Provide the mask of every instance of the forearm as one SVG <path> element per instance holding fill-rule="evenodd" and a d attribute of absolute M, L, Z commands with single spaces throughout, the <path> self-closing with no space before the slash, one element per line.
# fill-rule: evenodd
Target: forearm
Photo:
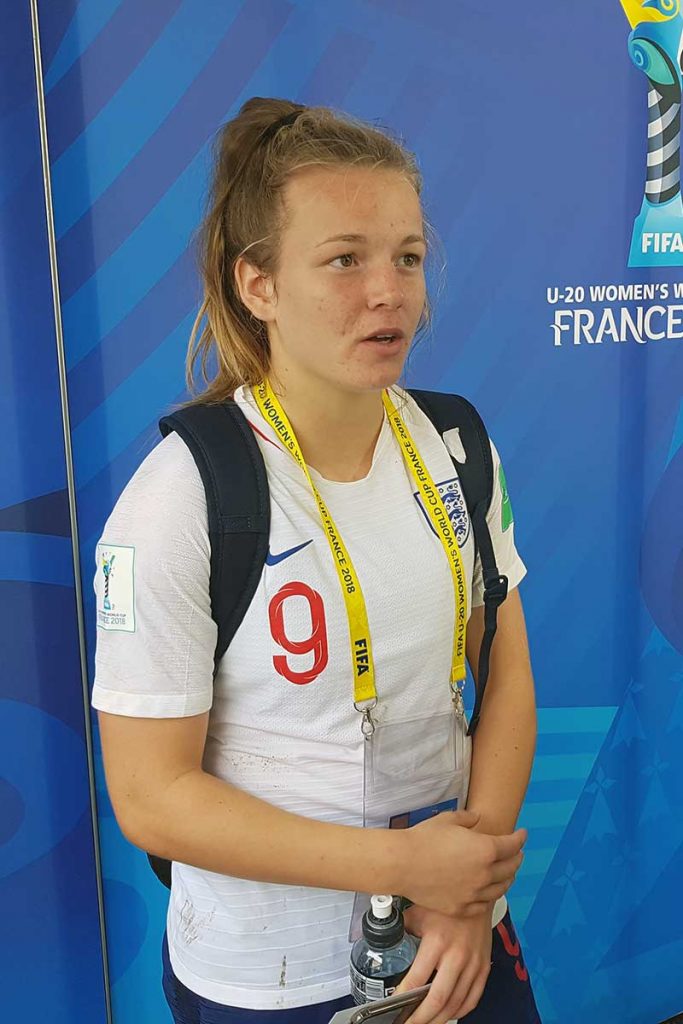
<path fill-rule="evenodd" d="M 219 873 L 260 881 L 355 891 L 400 892 L 405 871 L 403 847 L 405 843 L 399 833 L 381 829 L 367 829 L 325 823 L 287 812 L 242 791 L 199 769 L 181 775 L 169 786 L 161 797 L 137 807 L 126 830 L 127 837 L 135 844 L 155 855 Z"/>
<path fill-rule="evenodd" d="M 467 807 L 481 815 L 477 830 L 493 834 L 503 834 L 514 831 L 528 785 L 536 742 L 536 714 L 531 673 L 518 670 L 523 678 L 514 678 L 514 673 L 498 679 L 493 687 L 487 687 L 481 718 L 473 740 L 471 773 Z"/>
<path fill-rule="evenodd" d="M 472 766 L 467 807 L 481 815 L 477 830 L 502 835 L 514 830 L 529 780 L 536 741 L 536 719 L 534 686 L 522 606 L 518 590 L 514 588 L 498 611 L 498 628 L 491 651 L 490 670 L 480 720 L 472 743 Z M 484 629 L 484 610 L 480 607 L 473 610 L 468 635 L 468 659 L 476 678 L 480 650 Z"/>

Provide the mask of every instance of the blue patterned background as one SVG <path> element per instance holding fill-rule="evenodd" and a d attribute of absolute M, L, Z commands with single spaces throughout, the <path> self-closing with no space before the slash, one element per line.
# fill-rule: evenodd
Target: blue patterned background
<path fill-rule="evenodd" d="M 0 1018 L 30 1024 L 68 1024 L 105 1021 L 104 983 L 96 886 L 85 736 L 85 718 L 76 612 L 72 550 L 40 149 L 29 4 L 21 4 L 4 13 L 0 46 L 0 431 L 2 438 L 0 481 L 0 863 Z"/>
<path fill-rule="evenodd" d="M 683 712 L 683 360 L 679 341 L 553 347 L 547 286 L 681 280 L 681 271 L 626 268 L 631 230 L 643 194 L 647 124 L 645 79 L 631 65 L 627 51 L 628 24 L 618 1 L 565 3 L 477 4 L 470 0 L 350 0 L 342 4 L 304 0 L 91 0 L 51 3 L 40 1 L 41 30 L 91 670 L 94 640 L 91 570 L 95 541 L 116 496 L 155 440 L 158 414 L 183 395 L 182 362 L 200 291 L 188 243 L 201 214 L 212 134 L 250 95 L 279 95 L 304 103 L 333 105 L 396 130 L 417 154 L 425 177 L 425 206 L 448 251 L 447 286 L 437 304 L 433 336 L 411 358 L 409 384 L 463 392 L 479 406 L 504 459 L 515 511 L 518 546 L 530 570 L 523 587 L 540 707 L 538 754 L 522 820 L 531 830 L 525 863 L 511 899 L 545 1024 L 652 1024 L 683 1009 L 683 933 L 678 920 L 683 873 Z M 168 1023 L 158 979 L 165 896 L 140 854 L 122 839 L 111 814 L 97 761 L 115 1024 Z M 4 117 L 15 117 L 18 145 L 0 180 L 4 195 L 17 200 L 38 172 L 27 132 L 20 129 L 19 101 Z M 49 428 L 36 429 L 28 396 L 17 442 L 23 465 Z M 35 348 L 47 301 L 22 309 L 21 334 Z M 41 573 L 70 572 L 52 539 Z M 32 494 L 63 488 L 62 478 L 37 481 Z M 18 374 L 39 371 L 17 353 Z M 2 505 L 26 500 L 18 488 Z"/>

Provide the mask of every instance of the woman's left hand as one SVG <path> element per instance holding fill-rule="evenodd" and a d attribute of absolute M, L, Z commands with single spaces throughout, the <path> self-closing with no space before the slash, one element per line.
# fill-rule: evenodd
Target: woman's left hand
<path fill-rule="evenodd" d="M 406 911 L 404 917 L 407 931 L 421 938 L 419 949 L 413 964 L 397 989 L 397 993 L 425 985 L 435 972 L 428 995 L 409 1018 L 407 1024 L 445 1024 L 470 1012 L 476 1007 L 484 990 L 491 966 L 492 930 L 492 906 L 476 917 L 456 918 L 414 905 Z"/>

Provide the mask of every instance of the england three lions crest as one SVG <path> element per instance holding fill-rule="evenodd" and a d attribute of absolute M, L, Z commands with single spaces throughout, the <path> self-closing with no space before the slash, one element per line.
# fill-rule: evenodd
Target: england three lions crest
<path fill-rule="evenodd" d="M 437 484 L 436 486 L 454 531 L 458 545 L 461 549 L 465 544 L 470 534 L 470 521 L 460 482 L 458 476 Z M 423 498 L 419 492 L 414 492 L 414 496 L 432 532 L 437 535 L 424 504 Z"/>

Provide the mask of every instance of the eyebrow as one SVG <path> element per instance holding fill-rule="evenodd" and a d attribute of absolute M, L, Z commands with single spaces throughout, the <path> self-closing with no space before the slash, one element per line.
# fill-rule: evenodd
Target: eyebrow
<path fill-rule="evenodd" d="M 331 237 L 317 244 L 316 247 L 339 241 L 352 242 L 367 242 L 367 236 L 360 234 L 340 234 Z M 403 245 L 419 242 L 427 246 L 426 238 L 419 234 L 410 234 L 404 238 L 400 244 Z"/>

